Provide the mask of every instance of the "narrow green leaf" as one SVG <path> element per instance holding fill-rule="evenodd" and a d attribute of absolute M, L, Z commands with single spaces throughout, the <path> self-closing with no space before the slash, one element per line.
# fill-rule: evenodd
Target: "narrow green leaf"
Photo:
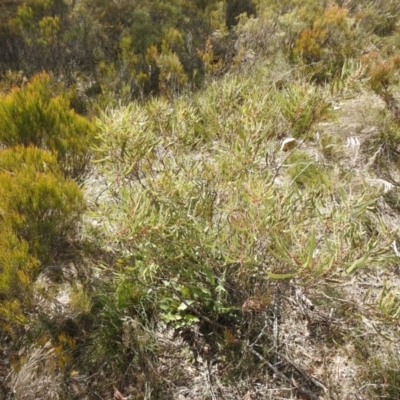
<path fill-rule="evenodd" d="M 279 274 L 272 273 L 268 272 L 266 272 L 267 276 L 271 278 L 271 279 L 275 279 L 280 280 L 289 279 L 294 277 L 299 274 L 297 273 Z"/>
<path fill-rule="evenodd" d="M 352 263 L 350 267 L 348 267 L 342 275 L 347 275 L 352 273 L 356 271 L 364 266 L 367 259 L 369 255 L 367 252 L 362 258 L 358 259 Z"/>

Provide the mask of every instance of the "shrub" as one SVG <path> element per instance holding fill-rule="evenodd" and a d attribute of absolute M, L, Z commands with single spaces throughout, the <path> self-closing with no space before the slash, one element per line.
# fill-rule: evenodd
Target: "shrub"
<path fill-rule="evenodd" d="M 294 83 L 277 94 L 277 100 L 281 108 L 280 112 L 288 123 L 290 128 L 290 134 L 296 138 L 303 138 L 308 136 L 316 123 L 326 120 L 330 113 L 330 105 L 325 95 L 314 88 L 307 85 L 300 86 L 295 84 Z"/>
<path fill-rule="evenodd" d="M 0 327 L 9 333 L 12 333 L 15 327 L 26 322 L 26 318 L 24 314 L 24 309 L 30 302 L 31 275 L 36 269 L 38 265 L 37 261 L 28 252 L 28 245 L 24 240 L 19 240 L 10 227 L 10 226 L 2 221 L 0 228 Z"/>
<path fill-rule="evenodd" d="M 251 0 L 228 0 L 226 6 L 226 25 L 229 29 L 238 24 L 238 17 L 245 12 L 248 16 L 256 14 L 256 8 Z"/>
<path fill-rule="evenodd" d="M 188 325 L 199 316 L 193 309 L 212 319 L 235 321 L 242 286 L 252 285 L 252 279 L 260 274 L 282 279 L 298 276 L 302 279 L 320 279 L 324 273 L 341 274 L 344 266 L 346 275 L 362 267 L 366 258 L 353 265 L 352 260 L 360 258 L 361 253 L 374 260 L 375 243 L 360 235 L 362 224 L 372 225 L 366 214 L 366 207 L 375 203 L 378 194 L 374 192 L 360 195 L 360 205 L 344 193 L 339 194 L 335 185 L 340 178 L 331 168 L 323 168 L 319 160 L 299 151 L 293 152 L 281 165 L 290 178 L 286 188 L 274 187 L 268 180 L 268 170 L 262 167 L 265 154 L 271 150 L 270 130 L 290 130 L 295 137 L 307 139 L 313 125 L 327 117 L 328 103 L 318 88 L 295 85 L 277 95 L 265 95 L 260 84 L 256 91 L 246 80 L 236 81 L 228 77 L 222 82 L 205 90 L 195 102 L 176 102 L 154 101 L 145 107 L 135 104 L 123 109 L 109 111 L 99 123 L 99 156 L 110 179 L 117 205 L 104 204 L 103 217 L 110 218 L 110 245 L 120 248 L 134 259 L 126 268 L 126 275 L 138 282 L 146 283 L 149 278 L 157 288 L 159 313 L 166 320 Z M 353 241 L 361 243 L 351 252 L 347 236 L 336 237 L 336 228 L 328 240 L 330 248 L 317 259 L 313 257 L 317 242 L 310 232 L 317 223 L 323 231 L 327 218 L 332 218 L 340 231 L 349 223 L 355 226 Z M 322 208 L 340 194 L 343 198 L 343 210 L 338 210 L 338 215 L 324 216 L 315 210 L 317 198 Z M 349 222 L 340 216 L 349 206 L 361 217 Z M 263 119 L 276 122 L 276 127 L 260 124 Z M 309 239 L 309 250 L 303 249 Z M 284 258 L 286 265 L 279 263 Z"/>
<path fill-rule="evenodd" d="M 368 85 L 385 102 L 389 109 L 392 109 L 397 105 L 393 94 L 393 87 L 399 82 L 400 78 L 399 71 L 400 73 L 400 56 L 396 55 L 392 56 L 387 59 L 382 59 L 379 54 L 374 52 L 367 56 L 365 60 L 368 66 L 367 71 L 369 78 Z"/>
<path fill-rule="evenodd" d="M 287 160 L 289 164 L 288 173 L 292 180 L 294 182 L 301 186 L 308 185 L 313 185 L 317 186 L 321 185 L 323 171 L 321 171 L 319 166 L 316 165 L 316 161 L 305 152 L 295 151 Z"/>
<path fill-rule="evenodd" d="M 29 252 L 42 260 L 47 260 L 71 233 L 73 233 L 84 206 L 82 193 L 75 182 L 65 179 L 61 173 L 55 158 L 50 152 L 32 147 L 26 148 L 20 146 L 0 151 L 0 210 L 2 219 L 15 233 L 18 239 L 25 241 L 29 247 Z"/>
<path fill-rule="evenodd" d="M 395 31 L 400 13 L 400 6 L 397 1 L 377 0 L 359 1 L 361 0 L 352 0 L 347 2 L 347 6 L 355 17 L 361 29 L 368 34 L 372 33 L 381 36 L 385 36 L 389 35 Z"/>
<path fill-rule="evenodd" d="M 36 76 L 25 86 L 15 89 L 9 94 L 0 96 L 0 143 L 5 147 L 20 145 L 27 146 L 31 145 L 48 150 L 55 154 L 61 170 L 66 177 L 82 180 L 89 169 L 90 153 L 89 146 L 93 138 L 94 126 L 85 118 L 76 114 L 70 107 L 70 102 L 66 93 L 58 90 L 49 75 L 43 73 Z"/>
<path fill-rule="evenodd" d="M 294 56 L 299 56 L 303 63 L 310 67 L 314 79 L 321 81 L 332 76 L 337 74 L 341 69 L 345 60 L 355 54 L 355 38 L 350 28 L 347 18 L 348 10 L 335 6 L 327 8 L 324 13 L 313 21 L 312 26 L 302 31 L 296 41 L 293 51 Z"/>
<path fill-rule="evenodd" d="M 179 59 L 178 55 L 172 51 L 166 39 L 164 39 L 162 45 L 162 50 L 160 54 L 155 54 L 155 58 L 156 64 L 159 69 L 159 90 L 164 94 L 170 96 L 179 92 L 186 84 L 188 79 L 184 72 L 184 68 Z"/>

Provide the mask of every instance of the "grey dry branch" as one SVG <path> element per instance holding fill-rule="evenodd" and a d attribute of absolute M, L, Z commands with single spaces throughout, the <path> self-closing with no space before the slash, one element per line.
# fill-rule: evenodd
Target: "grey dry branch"
<path fill-rule="evenodd" d="M 318 400 L 319 396 L 314 393 L 301 385 L 297 384 L 293 378 L 291 379 L 285 375 L 281 372 L 264 357 L 251 347 L 248 347 L 248 351 L 249 351 L 266 364 L 275 375 L 280 379 L 288 383 L 293 386 L 293 391 L 296 391 L 301 394 L 307 397 L 308 398 Z"/>

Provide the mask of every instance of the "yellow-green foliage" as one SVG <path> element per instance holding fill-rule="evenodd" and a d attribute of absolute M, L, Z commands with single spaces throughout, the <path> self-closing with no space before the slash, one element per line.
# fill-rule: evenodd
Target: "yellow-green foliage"
<path fill-rule="evenodd" d="M 93 125 L 85 118 L 75 113 L 70 107 L 69 99 L 66 93 L 60 93 L 49 75 L 43 73 L 36 76 L 25 86 L 15 89 L 9 94 L 0 96 L 0 143 L 7 147 L 19 145 L 27 146 L 31 145 L 48 150 L 55 154 L 62 171 L 66 176 L 79 179 L 83 177 L 87 170 L 90 159 L 90 145 L 94 130 Z"/>
<path fill-rule="evenodd" d="M 276 138 L 280 131 L 294 133 L 305 139 L 314 124 L 326 118 L 328 105 L 323 90 L 310 84 L 295 85 L 277 94 L 267 79 L 265 69 L 253 73 L 251 80 L 228 77 L 211 85 L 193 99 L 181 98 L 173 102 L 154 100 L 144 105 L 134 103 L 125 108 L 109 110 L 99 122 L 99 159 L 108 175 L 118 205 L 106 203 L 103 216 L 110 219 L 110 239 L 130 255 L 120 273 L 135 282 L 147 282 L 158 286 L 157 303 L 163 319 L 191 325 L 199 315 L 192 314 L 186 303 L 191 304 L 210 316 L 235 313 L 236 302 L 229 294 L 254 283 L 255 275 L 285 280 L 295 277 L 304 282 L 349 274 L 366 266 L 386 263 L 389 256 L 388 241 L 375 230 L 367 212 L 376 202 L 380 192 L 365 187 L 353 189 L 348 181 L 345 190 L 340 189 L 344 178 L 331 168 L 326 167 L 315 157 L 297 150 L 278 165 L 287 184 L 275 185 L 273 179 L 276 169 L 270 169 L 266 154 L 277 157 Z M 340 197 L 340 208 L 334 201 Z"/>
<path fill-rule="evenodd" d="M 0 226 L 0 327 L 1 327 L 11 332 L 13 325 L 25 323 L 24 308 L 30 303 L 31 277 L 32 273 L 36 270 L 38 263 L 28 252 L 28 245 L 24 240 L 19 240 L 15 234 L 11 230 L 9 225 L 3 220 Z"/>
<path fill-rule="evenodd" d="M 314 88 L 307 85 L 299 86 L 293 84 L 279 93 L 277 94 L 277 100 L 281 108 L 281 112 L 290 125 L 290 135 L 297 137 L 303 137 L 310 133 L 311 129 L 316 122 L 322 121 L 328 117 L 330 105 L 327 101 L 323 94 L 319 92 Z"/>
<path fill-rule="evenodd" d="M 26 313 L 32 305 L 32 283 L 42 263 L 48 261 L 52 257 L 62 244 L 75 230 L 77 222 L 84 208 L 83 195 L 75 182 L 64 177 L 57 162 L 56 158 L 51 152 L 31 146 L 27 147 L 16 146 L 11 148 L 0 150 L 0 308 L 0 326 L 11 334 L 16 333 L 16 327 L 27 322 Z"/>
<path fill-rule="evenodd" d="M 158 87 L 161 93 L 169 96 L 178 93 L 185 85 L 188 79 L 184 71 L 183 65 L 180 61 L 178 56 L 172 49 L 175 43 L 180 41 L 181 37 L 179 32 L 175 30 L 170 30 L 162 41 L 161 52 L 158 52 L 156 47 L 150 47 L 147 52 L 147 60 L 150 65 L 153 61 L 159 70 L 158 82 Z"/>
<path fill-rule="evenodd" d="M 48 259 L 57 246 L 73 232 L 84 206 L 82 194 L 75 182 L 64 178 L 58 166 L 55 158 L 50 152 L 32 147 L 24 147 L 21 146 L 0 151 L 0 211 L 2 220 L 16 235 L 18 239 L 26 241 L 30 252 L 42 260 Z"/>
<path fill-rule="evenodd" d="M 323 177 L 323 172 L 316 162 L 305 152 L 296 151 L 292 154 L 291 154 L 287 161 L 288 165 L 288 172 L 291 178 L 293 183 L 296 183 L 301 186 L 306 185 L 313 185 L 317 186 L 321 185 Z"/>

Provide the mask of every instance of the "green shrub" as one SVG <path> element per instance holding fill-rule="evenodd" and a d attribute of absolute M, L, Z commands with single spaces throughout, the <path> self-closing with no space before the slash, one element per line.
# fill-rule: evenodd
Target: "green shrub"
<path fill-rule="evenodd" d="M 377 0 L 359 1 L 361 0 L 351 0 L 346 3 L 348 8 L 357 21 L 361 29 L 367 34 L 373 33 L 379 36 L 385 36 L 389 35 L 395 31 L 398 21 L 400 13 L 400 6 L 397 1 Z"/>
<path fill-rule="evenodd" d="M 137 391 L 143 393 L 149 384 L 153 387 L 163 383 L 161 378 L 156 377 L 152 372 L 157 352 L 157 341 L 153 331 L 154 322 L 146 311 L 151 307 L 146 300 L 154 296 L 154 294 L 147 293 L 140 284 L 133 279 L 124 279 L 122 275 L 112 273 L 116 279 L 112 282 L 106 282 L 107 278 L 103 276 L 108 273 L 106 269 L 101 268 L 102 277 L 96 282 L 96 290 L 92 295 L 90 313 L 81 316 L 77 321 L 79 327 L 85 326 L 86 332 L 82 332 L 80 338 L 85 335 L 85 340 L 79 349 L 79 356 L 76 361 L 81 368 L 87 371 L 92 369 L 104 371 L 111 379 L 107 379 L 107 385 L 120 381 L 122 375 L 128 374 L 134 377 Z M 104 385 L 104 382 L 98 382 L 99 385 Z M 169 398 L 162 395 L 160 398 Z M 164 386 L 162 390 L 167 390 Z"/>
<path fill-rule="evenodd" d="M 76 183 L 65 179 L 61 173 L 55 158 L 50 152 L 32 147 L 23 147 L 19 146 L 14 148 L 0 151 L 0 211 L 2 219 L 12 230 L 20 240 L 26 241 L 29 247 L 29 252 L 43 260 L 48 259 L 70 234 L 74 232 L 78 220 L 84 208 L 83 196 Z"/>
<path fill-rule="evenodd" d="M 274 300 L 274 286 L 286 296 L 297 284 L 311 291 L 333 287 L 332 282 L 346 282 L 349 275 L 386 268 L 393 260 L 391 246 L 393 235 L 375 216 L 382 192 L 363 183 L 357 174 L 345 174 L 341 165 L 333 168 L 315 156 L 316 144 L 312 139 L 317 124 L 329 116 L 330 99 L 327 88 L 296 80 L 275 89 L 272 69 L 255 66 L 249 79 L 231 74 L 210 84 L 193 98 L 182 96 L 171 101 L 159 99 L 108 110 L 99 120 L 98 155 L 110 189 L 107 199 L 97 211 L 99 219 L 109 222 L 102 226 L 103 245 L 113 250 L 119 259 L 98 276 L 106 275 L 116 283 L 92 312 L 99 316 L 91 334 L 90 365 L 115 365 L 114 370 L 126 369 L 125 364 L 134 365 L 137 372 L 151 354 L 141 351 L 141 337 L 130 336 L 131 350 L 121 340 L 133 325 L 139 335 L 141 328 L 152 333 L 154 325 L 178 328 L 176 332 L 198 332 L 209 339 L 213 350 L 227 366 L 224 378 L 231 380 L 244 371 L 255 371 L 260 364 L 248 351 L 248 344 L 257 341 L 257 348 L 266 360 L 270 357 L 271 332 L 263 327 Z M 279 142 L 288 135 L 296 137 L 301 149 L 289 154 L 279 152 Z M 336 138 L 326 136 L 320 141 L 324 154 L 335 159 Z"/>
<path fill-rule="evenodd" d="M 311 72 L 314 79 L 318 81 L 323 81 L 339 73 L 346 59 L 354 55 L 356 47 L 354 32 L 350 29 L 350 25 L 347 18 L 348 13 L 347 9 L 334 6 L 326 9 L 324 13 L 312 22 L 312 26 L 302 31 L 296 41 L 293 50 L 294 56 L 298 56 Z"/>
<path fill-rule="evenodd" d="M 301 186 L 307 185 L 311 185 L 320 186 L 323 182 L 324 176 L 323 178 L 324 173 L 322 169 L 317 164 L 316 160 L 313 160 L 306 152 L 296 151 L 292 154 L 291 154 L 287 161 L 289 165 L 288 172 L 293 182 L 294 182 Z"/>
<path fill-rule="evenodd" d="M 24 310 L 29 303 L 30 305 L 31 276 L 38 266 L 37 260 L 28 253 L 28 246 L 27 242 L 18 239 L 8 224 L 3 221 L 0 225 L 0 327 L 10 333 L 12 333 L 16 325 L 20 325 L 26 322 Z"/>
<path fill-rule="evenodd" d="M 337 183 L 341 178 L 332 169 L 324 167 L 319 160 L 304 152 L 297 151 L 283 161 L 281 171 L 289 175 L 288 185 L 282 188 L 271 184 L 269 172 L 263 165 L 266 153 L 274 149 L 270 131 L 290 130 L 293 135 L 306 139 L 315 123 L 326 117 L 328 104 L 318 87 L 293 85 L 283 92 L 265 95 L 261 84 L 256 91 L 246 80 L 237 81 L 227 76 L 223 81 L 211 86 L 193 101 L 178 100 L 171 102 L 156 100 L 146 105 L 133 104 L 126 108 L 110 110 L 99 122 L 99 158 L 108 176 L 117 204 L 106 203 L 100 212 L 102 217 L 110 219 L 109 246 L 116 245 L 135 260 L 123 271 L 136 282 L 150 282 L 156 286 L 158 310 L 163 319 L 179 324 L 189 324 L 198 317 L 193 308 L 212 319 L 236 320 L 240 301 L 240 288 L 250 285 L 254 276 L 262 275 L 280 279 L 298 276 L 305 280 L 312 275 L 316 279 L 326 273 L 341 274 L 344 263 L 349 274 L 365 265 L 361 261 L 353 266 L 353 260 L 364 254 L 374 260 L 375 243 L 360 235 L 363 224 L 371 225 L 366 214 L 366 207 L 375 203 L 378 193 L 360 194 L 360 204 L 344 193 L 338 194 Z M 316 224 L 323 230 L 328 217 L 334 219 L 335 229 L 328 239 L 329 249 L 317 259 L 313 257 L 317 242 L 310 233 Z M 348 238 L 338 234 L 347 223 L 355 226 L 351 239 L 360 243 L 357 252 L 349 250 Z M 327 208 L 333 197 L 343 196 L 343 209 Z M 343 217 L 349 208 L 362 217 L 350 222 Z M 320 203 L 321 212 L 315 210 L 317 198 Z M 309 241 L 309 249 L 304 251 L 304 244 Z M 269 125 L 272 119 L 277 126 Z M 388 244 L 377 241 L 382 247 Z M 264 254 L 268 261 L 263 265 Z"/>
<path fill-rule="evenodd" d="M 322 121 L 326 120 L 330 113 L 330 104 L 327 99 L 325 94 L 312 86 L 291 84 L 288 88 L 286 88 L 277 94 L 277 100 L 280 106 L 282 115 L 289 124 L 290 135 L 296 138 L 303 138 L 309 135 L 314 125 Z"/>
<path fill-rule="evenodd" d="M 65 176 L 76 179 L 83 179 L 89 168 L 90 154 L 90 144 L 93 137 L 94 127 L 88 120 L 74 112 L 70 107 L 70 100 L 65 92 L 60 94 L 50 76 L 44 73 L 34 77 L 26 86 L 14 89 L 10 94 L 0 96 L 0 143 L 7 147 L 19 145 L 28 146 L 34 146 L 48 150 L 55 154 L 62 171 Z"/>

